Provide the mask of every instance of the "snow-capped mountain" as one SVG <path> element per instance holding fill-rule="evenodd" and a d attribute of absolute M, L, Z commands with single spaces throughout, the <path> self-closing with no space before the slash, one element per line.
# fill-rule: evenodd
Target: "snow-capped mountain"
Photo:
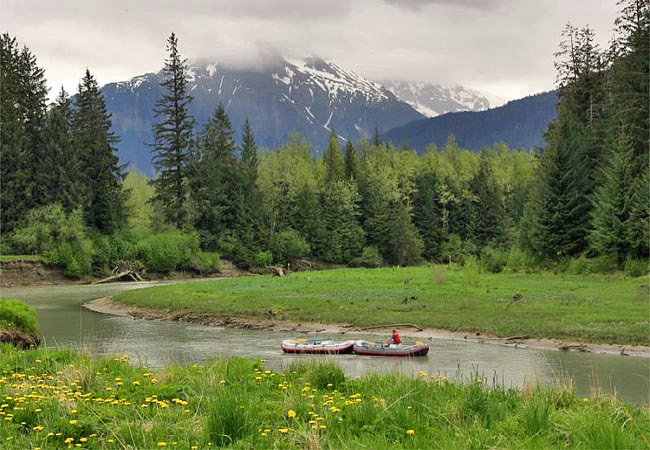
<path fill-rule="evenodd" d="M 214 61 L 195 61 L 190 66 L 188 74 L 190 93 L 194 98 L 189 109 L 199 128 L 208 119 L 219 103 L 225 105 L 239 139 L 244 120 L 248 118 L 251 122 L 257 143 L 262 147 L 275 148 L 287 142 L 291 133 L 298 132 L 313 144 L 314 153 L 320 153 L 325 147 L 332 128 L 343 139 L 357 139 L 364 135 L 370 135 L 376 127 L 384 131 L 424 117 L 380 84 L 370 81 L 329 61 L 314 57 L 292 61 L 277 56 L 263 61 L 261 68 L 250 69 L 234 68 Z M 140 75 L 124 82 L 107 84 L 102 89 L 109 110 L 112 114 L 114 131 L 122 138 L 118 146 L 121 161 L 129 161 L 148 174 L 152 173 L 150 150 L 144 143 L 152 141 L 152 126 L 156 121 L 152 108 L 161 95 L 160 84 L 162 73 Z"/>
<path fill-rule="evenodd" d="M 438 84 L 424 83 L 415 83 L 400 81 L 384 81 L 381 83 L 399 99 L 406 102 L 423 115 L 427 117 L 433 117 L 444 114 L 448 112 L 469 111 L 479 111 L 488 109 L 491 105 L 486 96 L 476 91 L 461 86 L 449 87 L 444 87 Z"/>

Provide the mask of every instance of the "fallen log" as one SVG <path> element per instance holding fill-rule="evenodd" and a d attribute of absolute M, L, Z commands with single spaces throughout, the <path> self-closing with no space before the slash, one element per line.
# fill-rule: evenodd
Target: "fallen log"
<path fill-rule="evenodd" d="M 128 276 L 134 273 L 133 271 L 129 270 L 127 271 L 118 273 L 114 275 L 92 282 L 93 285 L 98 284 L 109 282 L 111 281 L 118 280 L 126 276 Z"/>
<path fill-rule="evenodd" d="M 587 352 L 589 351 L 586 345 L 584 344 L 565 344 L 567 345 L 562 345 L 558 346 L 558 350 L 564 351 L 568 351 L 573 350 L 580 352 Z"/>
<path fill-rule="evenodd" d="M 381 328 L 402 328 L 407 327 L 414 328 L 418 331 L 423 331 L 423 328 L 414 324 L 403 323 L 399 323 L 397 324 L 389 324 L 379 325 L 364 327 L 357 328 L 358 331 L 362 331 L 367 330 Z"/>
<path fill-rule="evenodd" d="M 520 336 L 514 336 L 508 337 L 505 339 L 506 341 L 523 340 L 529 339 L 529 336 L 527 335 L 522 335 Z"/>

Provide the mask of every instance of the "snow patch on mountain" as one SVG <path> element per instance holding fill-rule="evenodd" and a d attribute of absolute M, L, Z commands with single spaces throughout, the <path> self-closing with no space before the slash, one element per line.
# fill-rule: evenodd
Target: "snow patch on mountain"
<path fill-rule="evenodd" d="M 490 108 L 490 103 L 487 97 L 483 94 L 477 91 L 461 86 L 447 87 L 436 84 L 420 82 L 416 83 L 400 81 L 385 81 L 381 83 L 398 98 L 403 101 L 409 104 L 420 113 L 428 117 L 434 117 L 448 112 L 467 111 L 480 111 Z"/>

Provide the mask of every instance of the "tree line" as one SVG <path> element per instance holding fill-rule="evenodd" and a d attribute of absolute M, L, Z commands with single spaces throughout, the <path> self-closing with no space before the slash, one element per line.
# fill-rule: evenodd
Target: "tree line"
<path fill-rule="evenodd" d="M 186 60 L 179 54 L 177 36 L 169 36 L 162 85 L 164 93 L 155 106 L 157 120 L 151 145 L 156 177 L 148 182 L 119 165 L 109 115 L 95 78 L 87 70 L 73 103 L 63 91 L 49 108 L 44 73 L 27 47 L 19 50 L 14 37 L 2 35 L 1 94 L 2 223 L 3 251 L 15 251 L 23 240 L 10 237 L 25 235 L 26 217 L 44 217 L 26 212 L 56 204 L 63 215 L 75 215 L 94 236 L 95 248 L 113 246 L 112 258 L 151 258 L 147 250 L 119 251 L 114 248 L 135 248 L 139 236 L 191 236 L 190 241 L 174 239 L 179 246 L 194 247 L 196 255 L 220 253 L 242 266 L 292 262 L 306 257 L 336 264 L 373 266 L 385 263 L 404 265 L 422 261 L 461 262 L 466 258 L 480 258 L 490 270 L 499 271 L 505 266 L 553 264 L 583 255 L 615 258 L 615 267 L 648 257 L 650 237 L 648 79 L 649 6 L 646 0 L 626 0 L 615 23 L 617 32 L 609 49 L 600 51 L 590 29 L 567 26 L 557 55 L 558 93 L 557 119 L 551 123 L 545 136 L 546 146 L 531 154 L 499 144 L 475 153 L 459 148 L 452 134 L 441 149 L 432 144 L 420 157 L 414 150 L 381 142 L 379 134 L 356 142 L 342 139 L 333 131 L 322 157 L 315 159 L 309 142 L 297 134 L 276 151 L 258 150 L 250 123 L 246 122 L 239 146 L 225 107 L 218 105 L 212 117 L 198 128 L 187 110 L 192 98 L 188 90 Z"/>

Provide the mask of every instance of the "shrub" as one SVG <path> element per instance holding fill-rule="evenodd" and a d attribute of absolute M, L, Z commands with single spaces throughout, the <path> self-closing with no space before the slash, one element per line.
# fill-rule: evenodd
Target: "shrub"
<path fill-rule="evenodd" d="M 199 236 L 195 233 L 183 233 L 179 231 L 169 231 L 149 236 L 137 244 L 135 254 L 138 260 L 142 262 L 146 267 L 150 271 L 163 273 L 181 269 L 188 269 L 192 268 L 190 262 L 192 258 L 199 252 Z"/>
<path fill-rule="evenodd" d="M 292 229 L 289 229 L 276 234 L 272 240 L 272 246 L 271 250 L 276 263 L 290 263 L 309 254 L 310 248 L 304 238 L 296 231 Z"/>
<path fill-rule="evenodd" d="M 463 267 L 466 280 L 467 284 L 471 286 L 477 286 L 479 282 L 479 277 L 480 267 L 478 259 L 474 255 L 466 256 Z"/>
<path fill-rule="evenodd" d="M 258 266 L 263 267 L 269 266 L 272 262 L 273 260 L 273 256 L 272 252 L 267 250 L 268 251 L 262 251 L 257 253 L 256 258 L 255 256 L 256 263 Z"/>
<path fill-rule="evenodd" d="M 506 259 L 506 267 L 509 272 L 513 272 L 528 271 L 533 270 L 538 264 L 535 258 L 529 253 L 516 246 L 513 246 L 508 253 Z"/>
<path fill-rule="evenodd" d="M 64 241 L 51 250 L 45 252 L 44 257 L 47 263 L 64 268 L 64 275 L 71 277 L 78 278 L 90 272 L 92 264 L 93 249 L 92 245 L 89 241 L 69 242 Z"/>
<path fill-rule="evenodd" d="M 508 257 L 507 253 L 502 250 L 491 248 L 493 247 L 487 247 L 483 249 L 481 257 L 481 261 L 486 271 L 493 273 L 500 273 L 506 266 Z"/>
<path fill-rule="evenodd" d="M 203 273 L 208 274 L 218 272 L 220 268 L 220 255 L 215 252 L 208 252 L 198 251 L 190 260 L 190 268 L 203 274 Z"/>
<path fill-rule="evenodd" d="M 35 310 L 20 300 L 16 299 L 0 299 L 0 329 L 17 330 L 35 336 L 39 334 Z"/>
<path fill-rule="evenodd" d="M 628 259 L 625 264 L 625 274 L 631 277 L 639 277 L 645 275 L 650 272 L 650 264 L 648 260 L 642 260 Z"/>
<path fill-rule="evenodd" d="M 443 243 L 441 252 L 442 262 L 447 263 L 451 263 L 453 262 L 462 264 L 464 255 L 463 254 L 463 247 L 461 238 L 455 234 L 450 234 L 445 242 Z"/>
<path fill-rule="evenodd" d="M 362 255 L 356 258 L 351 261 L 350 265 L 354 267 L 361 267 L 374 268 L 379 267 L 383 264 L 383 260 L 380 253 L 379 249 L 375 246 L 368 246 L 363 249 Z"/>

